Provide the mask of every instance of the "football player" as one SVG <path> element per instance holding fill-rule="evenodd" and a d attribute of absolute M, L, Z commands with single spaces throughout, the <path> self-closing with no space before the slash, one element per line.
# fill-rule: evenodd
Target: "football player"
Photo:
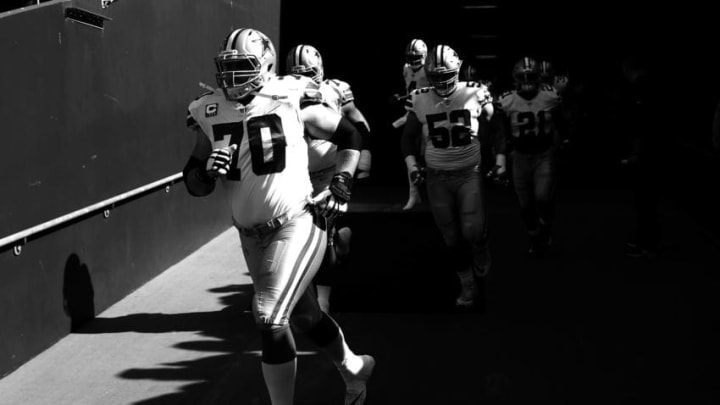
<path fill-rule="evenodd" d="M 403 67 L 403 75 L 405 82 L 406 95 L 408 95 L 417 88 L 423 88 L 429 85 L 424 69 L 424 65 L 427 55 L 428 49 L 426 43 L 421 39 L 413 39 L 407 45 L 405 53 L 405 63 Z"/>
<path fill-rule="evenodd" d="M 429 86 L 424 67 L 425 62 L 428 50 L 426 43 L 421 39 L 412 39 L 408 44 L 405 51 L 405 63 L 403 66 L 403 74 L 406 94 L 403 96 L 396 95 L 397 100 L 408 100 L 412 91 L 418 88 L 425 88 Z M 409 198 L 402 210 L 407 210 L 411 209 L 417 204 L 423 201 L 417 186 L 408 178 L 409 192 Z M 393 123 L 394 128 L 399 128 L 405 124 L 407 117 L 407 113 Z M 422 167 L 422 157 L 421 155 L 418 164 Z M 422 143 L 422 139 L 418 137 L 418 141 Z M 420 148 L 424 147 L 421 143 Z"/>
<path fill-rule="evenodd" d="M 567 87 L 569 80 L 567 75 L 557 74 L 554 67 L 553 63 L 547 60 L 543 60 L 538 63 L 540 81 L 543 85 L 548 86 L 554 87 L 556 91 L 560 94 L 564 92 Z"/>
<path fill-rule="evenodd" d="M 367 381 L 376 363 L 371 356 L 354 354 L 349 348 L 338 325 L 329 315 L 321 311 L 308 285 L 319 268 L 326 246 L 326 227 L 323 215 L 331 217 L 341 211 L 351 196 L 352 177 L 356 169 L 361 141 L 360 134 L 349 121 L 321 103 L 316 83 L 309 79 L 297 76 L 275 76 L 276 54 L 272 41 L 260 31 L 243 28 L 234 30 L 225 38 L 221 50 L 215 58 L 218 88 L 199 97 L 190 103 L 186 125 L 195 132 L 196 144 L 184 169 L 184 181 L 190 194 L 202 197 L 213 192 L 219 179 L 227 191 L 230 201 L 233 223 L 239 231 L 243 254 L 252 279 L 255 293 L 252 308 L 262 341 L 262 372 L 273 405 L 288 405 L 293 403 L 296 368 L 296 348 L 288 317 L 292 314 L 293 324 L 330 356 L 346 382 L 346 403 L 363 403 Z M 319 138 L 331 140 L 338 145 L 336 168 L 329 189 L 313 198 L 308 169 L 308 152 L 304 134 L 306 130 Z"/>
<path fill-rule="evenodd" d="M 501 132 L 507 137 L 508 150 L 512 150 L 512 176 L 523 219 L 531 241 L 529 251 L 530 255 L 539 256 L 545 253 L 552 243 L 551 226 L 554 213 L 555 159 L 556 148 L 559 143 L 558 123 L 560 116 L 557 109 L 561 104 L 561 98 L 556 89 L 541 82 L 541 70 L 537 61 L 529 57 L 523 57 L 514 65 L 512 73 L 515 89 L 507 92 L 500 96 L 498 106 L 505 118 L 505 130 Z"/>
<path fill-rule="evenodd" d="M 341 80 L 324 78 L 324 67 L 321 53 L 314 46 L 301 44 L 292 48 L 287 55 L 286 68 L 287 73 L 310 77 L 318 85 L 323 101 L 354 124 L 363 137 L 363 145 L 358 166 L 358 179 L 369 176 L 371 164 L 370 133 L 368 121 L 356 106 L 353 93 L 349 84 Z M 349 251 L 351 231 L 348 227 L 339 227 L 336 233 L 335 221 L 329 225 L 328 247 L 325 260 L 316 278 L 317 296 L 321 309 L 329 313 L 329 302 L 334 276 L 340 261 L 344 261 Z M 321 138 L 306 136 L 309 147 L 309 167 L 314 196 L 328 189 L 335 171 L 337 147 L 334 143 Z"/>
<path fill-rule="evenodd" d="M 461 292 L 454 303 L 460 307 L 470 308 L 475 304 L 478 294 L 478 285 L 482 283 L 490 268 L 490 255 L 488 247 L 487 214 L 480 163 L 480 143 L 477 132 L 482 121 L 489 121 L 493 113 L 492 99 L 486 87 L 478 82 L 459 82 L 459 74 L 462 62 L 456 52 L 448 45 L 437 45 L 429 52 L 424 66 L 430 87 L 414 90 L 406 102 L 407 118 L 402 137 L 402 149 L 410 180 L 416 184 L 426 181 L 429 203 L 436 225 L 442 234 L 447 250 L 449 267 L 456 271 L 460 280 Z M 417 163 L 420 152 L 415 137 L 424 137 L 426 146 L 423 155 L 426 166 L 424 171 Z M 504 168 L 505 155 L 497 155 L 496 163 Z"/>

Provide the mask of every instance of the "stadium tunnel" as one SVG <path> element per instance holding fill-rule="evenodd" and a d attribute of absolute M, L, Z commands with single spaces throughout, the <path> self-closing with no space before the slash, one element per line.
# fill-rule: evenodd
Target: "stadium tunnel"
<path fill-rule="evenodd" d="M 709 54 L 690 51 L 686 44 L 711 38 L 701 6 L 685 4 L 681 10 L 653 9 L 655 19 L 644 18 L 649 9 L 616 1 L 591 6 L 544 2 L 451 0 L 428 9 L 408 0 L 393 2 L 368 1 L 351 5 L 325 0 L 308 5 L 297 1 L 228 1 L 53 0 L 0 13 L 3 144 L 0 155 L 0 404 L 16 398 L 27 403 L 216 403 L 264 401 L 256 353 L 258 343 L 246 311 L 252 288 L 239 260 L 223 252 L 236 248 L 222 192 L 201 200 L 188 195 L 179 176 L 193 142 L 183 122 L 188 102 L 204 91 L 199 84 L 214 84 L 213 56 L 230 27 L 256 27 L 275 40 L 282 71 L 286 52 L 297 43 L 310 43 L 322 51 L 327 75 L 352 83 L 357 103 L 371 123 L 375 143 L 373 176 L 356 188 L 357 204 L 346 218 L 354 229 L 354 263 L 337 288 L 338 319 L 363 349 L 376 350 L 387 365 L 376 377 L 378 403 L 400 403 L 410 397 L 418 403 L 469 403 L 480 398 L 521 402 L 532 392 L 542 399 L 602 403 L 619 399 L 715 399 L 709 374 L 716 356 L 716 298 L 720 219 L 717 212 L 718 154 L 709 148 L 711 114 L 720 93 L 719 75 L 694 76 L 698 66 L 712 66 Z M 554 57 L 570 75 L 592 89 L 602 89 L 617 78 L 617 60 L 638 48 L 653 52 L 670 78 L 669 99 L 678 100 L 677 113 L 689 118 L 670 161 L 692 176 L 669 180 L 675 191 L 665 210 L 671 254 L 656 264 L 630 262 L 614 249 L 622 243 L 630 216 L 627 180 L 614 163 L 619 142 L 608 127 L 598 122 L 566 160 L 560 191 L 564 250 L 558 260 L 532 263 L 523 258 L 516 236 L 522 232 L 511 193 L 490 189 L 493 241 L 498 267 L 484 314 L 457 314 L 443 304 L 455 293 L 452 276 L 442 271 L 443 262 L 432 250 L 441 242 L 426 208 L 402 214 L 406 186 L 398 132 L 389 125 L 404 111 L 387 100 L 400 89 L 404 46 L 414 37 L 452 45 L 480 76 L 506 86 L 510 64 L 523 53 Z M 436 353 L 434 371 L 393 382 L 391 377 L 422 368 L 411 350 Z M 329 404 L 338 390 L 302 376 L 298 397 L 324 392 Z M 315 367 L 332 381 L 332 371 L 307 349 L 300 367 Z M 678 21 L 693 21 L 693 29 L 681 31 L 667 29 Z"/>

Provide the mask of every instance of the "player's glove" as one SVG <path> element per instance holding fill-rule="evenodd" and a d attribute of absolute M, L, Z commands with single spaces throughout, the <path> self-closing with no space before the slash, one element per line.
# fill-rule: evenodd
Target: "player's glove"
<path fill-rule="evenodd" d="M 206 170 L 209 177 L 216 178 L 222 175 L 226 175 L 229 171 L 233 153 L 234 153 L 238 146 L 234 144 L 227 147 L 214 149 L 208 158 L 206 164 Z"/>
<path fill-rule="evenodd" d="M 414 185 L 418 185 L 422 184 L 425 180 L 425 171 L 424 167 L 421 167 L 415 166 L 413 170 L 409 173 L 410 182 Z"/>
<path fill-rule="evenodd" d="M 509 186 L 509 178 L 507 172 L 504 167 L 499 165 L 496 165 L 487 172 L 486 177 L 492 181 L 495 184 L 505 187 Z"/>
<path fill-rule="evenodd" d="M 333 220 L 338 216 L 347 212 L 347 206 L 351 196 L 351 189 L 353 181 L 349 172 L 335 173 L 328 189 L 322 192 L 312 200 L 319 209 L 319 213 L 329 220 Z"/>

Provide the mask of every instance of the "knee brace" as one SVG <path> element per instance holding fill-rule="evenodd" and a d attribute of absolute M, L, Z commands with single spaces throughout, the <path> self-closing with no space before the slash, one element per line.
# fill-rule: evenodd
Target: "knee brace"
<path fill-rule="evenodd" d="M 335 340 L 339 334 L 339 328 L 332 318 L 331 318 L 326 314 L 322 312 L 322 317 L 313 327 L 308 330 L 306 334 L 313 343 L 319 347 L 327 346 Z"/>
<path fill-rule="evenodd" d="M 267 325 L 261 328 L 260 332 L 262 343 L 262 362 L 269 364 L 282 364 L 296 359 L 296 348 L 294 339 L 290 329 L 290 325 Z"/>

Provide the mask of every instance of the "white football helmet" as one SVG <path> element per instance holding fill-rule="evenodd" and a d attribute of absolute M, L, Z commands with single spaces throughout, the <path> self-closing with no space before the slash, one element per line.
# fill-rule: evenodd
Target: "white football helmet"
<path fill-rule="evenodd" d="M 420 39 L 414 39 L 407 45 L 405 55 L 407 64 L 416 70 L 423 67 L 428 51 L 426 43 Z"/>
<path fill-rule="evenodd" d="M 424 67 L 429 84 L 433 87 L 435 92 L 442 97 L 448 97 L 456 90 L 459 77 L 459 73 L 462 63 L 457 53 L 450 47 L 446 45 L 436 45 L 428 54 Z"/>
<path fill-rule="evenodd" d="M 552 63 L 546 60 L 544 60 L 539 62 L 540 77 L 540 81 L 545 84 L 551 85 L 553 84 L 555 75 L 554 70 Z"/>
<path fill-rule="evenodd" d="M 314 47 L 310 45 L 297 45 L 290 50 L 287 57 L 286 66 L 286 70 L 288 74 L 296 74 L 306 76 L 312 78 L 315 82 L 319 84 L 323 81 L 324 75 L 324 71 L 322 57 L 318 50 Z"/>
<path fill-rule="evenodd" d="M 225 38 L 220 53 L 214 58 L 217 70 L 216 79 L 219 87 L 221 87 L 229 100 L 240 100 L 261 87 L 269 76 L 274 75 L 276 71 L 276 52 L 272 41 L 264 34 L 258 30 L 246 28 L 241 28 L 233 31 Z"/>
<path fill-rule="evenodd" d="M 533 58 L 527 57 L 523 57 L 514 65 L 512 74 L 518 93 L 522 96 L 532 96 L 539 90 L 540 80 L 540 68 L 537 62 Z"/>

